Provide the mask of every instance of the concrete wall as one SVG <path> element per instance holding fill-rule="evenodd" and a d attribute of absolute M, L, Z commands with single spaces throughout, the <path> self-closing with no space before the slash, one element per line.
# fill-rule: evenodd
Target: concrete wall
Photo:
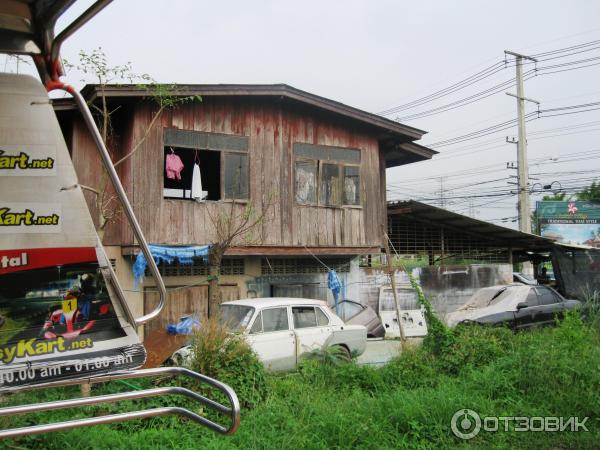
<path fill-rule="evenodd" d="M 457 309 L 465 303 L 473 294 L 479 288 L 496 285 L 512 283 L 512 267 L 508 264 L 490 264 L 488 265 L 431 266 L 412 269 L 412 275 L 418 280 L 425 295 L 430 301 L 434 309 L 442 318 L 448 313 Z M 361 303 L 369 305 L 376 310 L 378 309 L 378 297 L 380 287 L 391 285 L 390 278 L 383 269 L 361 268 L 360 273 L 359 293 L 358 297 Z M 407 274 L 403 272 L 396 272 L 396 284 L 408 284 L 409 280 Z"/>
<path fill-rule="evenodd" d="M 500 264 L 474 265 L 446 266 L 431 266 L 419 268 L 419 276 L 420 284 L 425 295 L 431 302 L 434 309 L 441 316 L 456 310 L 466 302 L 474 293 L 478 289 L 489 286 L 507 284 L 512 283 L 512 268 L 510 264 Z"/>

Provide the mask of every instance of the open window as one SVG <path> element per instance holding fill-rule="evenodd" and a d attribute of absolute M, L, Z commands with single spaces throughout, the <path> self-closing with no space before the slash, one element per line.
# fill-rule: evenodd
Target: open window
<path fill-rule="evenodd" d="M 165 129 L 164 138 L 164 159 L 163 163 L 164 177 L 163 194 L 164 198 L 185 199 L 200 201 L 217 201 L 227 199 L 249 199 L 248 148 L 247 137 L 217 134 L 174 129 Z"/>

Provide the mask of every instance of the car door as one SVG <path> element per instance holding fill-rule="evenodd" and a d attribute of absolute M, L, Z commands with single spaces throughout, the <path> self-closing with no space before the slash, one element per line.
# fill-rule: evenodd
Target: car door
<path fill-rule="evenodd" d="M 266 308 L 259 312 L 254 321 L 246 338 L 248 343 L 257 354 L 267 369 L 275 371 L 293 369 L 296 364 L 296 336 L 290 326 L 289 320 L 288 307 L 275 307 L 273 308 Z"/>
<path fill-rule="evenodd" d="M 562 297 L 560 297 L 558 293 L 549 288 L 544 286 L 536 287 L 540 301 L 540 309 L 541 309 L 538 320 L 539 323 L 550 324 L 554 324 L 555 318 L 559 318 L 563 316 L 564 310 L 564 305 Z"/>
<path fill-rule="evenodd" d="M 319 307 L 311 306 L 292 306 L 293 325 L 296 338 L 297 360 L 299 360 L 303 353 L 307 353 L 316 349 L 322 349 L 328 342 L 332 334 L 332 327 L 327 316 Z"/>
<path fill-rule="evenodd" d="M 411 287 L 406 286 L 396 288 L 401 318 L 405 337 L 419 337 L 427 335 L 427 326 L 423 310 L 418 299 L 416 291 Z M 400 337 L 400 329 L 398 323 L 394 298 L 392 289 L 388 288 L 381 288 L 379 299 L 379 315 L 385 327 L 385 335 L 388 337 Z"/>
<path fill-rule="evenodd" d="M 385 329 L 380 318 L 371 307 L 348 300 L 344 300 L 338 304 L 339 313 L 336 314 L 348 325 L 356 324 L 366 326 L 368 337 L 383 337 L 385 334 Z"/>
<path fill-rule="evenodd" d="M 535 322 L 541 318 L 540 314 L 541 310 L 537 292 L 535 287 L 530 288 L 525 302 L 521 302 L 526 305 L 515 312 L 515 328 L 519 329 L 531 327 Z"/>

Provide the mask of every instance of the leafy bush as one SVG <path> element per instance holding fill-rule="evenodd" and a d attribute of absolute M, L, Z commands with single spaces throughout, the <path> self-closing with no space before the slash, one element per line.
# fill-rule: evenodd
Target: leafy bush
<path fill-rule="evenodd" d="M 423 293 L 415 278 L 408 272 L 409 281 L 416 292 L 420 303 L 425 308 L 425 317 L 428 329 L 428 333 L 424 340 L 424 346 L 434 354 L 439 355 L 444 353 L 453 342 L 453 333 L 437 316 L 433 311 L 432 305 Z"/>
<path fill-rule="evenodd" d="M 263 365 L 250 347 L 241 336 L 232 334 L 214 318 L 204 322 L 203 326 L 193 335 L 191 346 L 192 354 L 190 368 L 193 370 L 228 384 L 235 390 L 242 406 L 249 408 L 255 407 L 266 398 L 268 392 L 267 387 L 265 370 Z"/>
<path fill-rule="evenodd" d="M 339 366 L 351 362 L 352 360 L 350 353 L 347 348 L 339 345 L 332 346 L 327 346 L 315 349 L 305 355 L 304 358 L 310 360 L 314 360 L 329 366 Z"/>
<path fill-rule="evenodd" d="M 457 374 L 463 370 L 485 365 L 508 353 L 511 349 L 514 338 L 513 332 L 507 328 L 501 327 L 488 327 L 476 325 L 460 326 L 453 330 L 449 330 L 452 334 L 452 340 L 451 344 L 445 346 L 445 351 L 437 356 L 437 365 L 439 369 L 449 374 Z"/>

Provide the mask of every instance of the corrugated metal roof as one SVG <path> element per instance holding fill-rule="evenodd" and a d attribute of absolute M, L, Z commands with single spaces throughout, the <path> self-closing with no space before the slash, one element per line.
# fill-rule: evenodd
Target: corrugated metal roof
<path fill-rule="evenodd" d="M 408 216 L 416 221 L 441 228 L 463 233 L 471 236 L 478 241 L 487 241 L 489 246 L 510 248 L 514 250 L 535 251 L 550 251 L 555 243 L 551 240 L 534 234 L 526 233 L 469 217 L 430 205 L 411 200 L 388 203 L 388 216 Z"/>

